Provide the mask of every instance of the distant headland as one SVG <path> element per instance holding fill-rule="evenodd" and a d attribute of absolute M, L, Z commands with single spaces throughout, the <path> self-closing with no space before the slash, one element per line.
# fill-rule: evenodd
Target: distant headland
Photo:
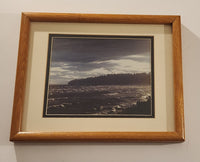
<path fill-rule="evenodd" d="M 150 85 L 151 81 L 151 73 L 137 73 L 135 74 L 111 74 L 103 75 L 95 77 L 90 77 L 82 79 L 76 79 L 72 80 L 67 84 L 70 86 L 87 86 L 104 85 Z"/>

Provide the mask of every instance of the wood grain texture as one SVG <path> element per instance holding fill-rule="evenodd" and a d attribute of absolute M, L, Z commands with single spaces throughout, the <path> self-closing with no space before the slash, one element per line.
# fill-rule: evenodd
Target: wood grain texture
<path fill-rule="evenodd" d="M 181 40 L 181 25 L 180 18 L 178 15 L 172 25 L 173 39 L 173 53 L 174 79 L 174 92 L 175 110 L 175 125 L 176 131 L 183 139 L 183 140 L 185 139 L 184 120 L 183 97 L 183 88 L 182 69 L 182 59 Z"/>
<path fill-rule="evenodd" d="M 24 14 L 22 14 L 21 23 L 20 36 L 18 54 L 18 58 L 16 75 L 15 88 L 14 98 L 13 107 L 12 122 L 11 127 L 10 138 L 11 138 L 16 134 L 21 131 L 22 116 L 23 110 L 24 100 L 25 96 L 26 78 L 27 67 L 28 57 L 28 49 L 29 35 L 30 21 L 28 17 Z"/>
<path fill-rule="evenodd" d="M 101 141 L 107 142 L 105 141 L 116 142 L 166 142 L 178 142 L 182 141 L 182 138 L 175 132 L 20 132 L 14 136 L 11 140 L 14 141 L 91 141 L 96 142 Z"/>
<path fill-rule="evenodd" d="M 177 142 L 184 141 L 185 137 L 184 132 L 184 122 L 183 99 L 182 67 L 181 46 L 181 31 L 180 16 L 144 15 L 116 15 L 94 14 L 75 14 L 53 13 L 23 13 L 22 15 L 20 35 L 19 49 L 16 78 L 15 91 L 13 109 L 12 121 L 10 137 L 10 141 L 93 141 L 97 142 L 101 141 L 118 142 L 125 142 L 129 141 L 134 142 Z M 21 129 L 23 108 L 24 102 L 26 82 L 26 74 L 27 70 L 28 54 L 29 32 L 31 22 L 67 22 L 90 23 L 95 23 L 138 24 L 168 24 L 172 25 L 173 37 L 173 55 L 174 77 L 175 122 L 175 132 L 23 132 Z"/>
<path fill-rule="evenodd" d="M 104 14 L 81 14 L 67 13 L 69 14 L 63 13 L 33 13 L 29 12 L 31 13 L 25 13 L 30 19 L 31 21 L 36 22 L 69 22 L 88 23 L 118 23 L 137 24 L 169 24 L 171 23 L 175 20 L 176 16 L 160 15 L 126 15 L 108 14 L 110 15 Z"/>

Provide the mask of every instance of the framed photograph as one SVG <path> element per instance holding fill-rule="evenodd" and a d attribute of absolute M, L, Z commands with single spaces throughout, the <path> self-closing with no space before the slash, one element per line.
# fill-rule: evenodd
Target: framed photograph
<path fill-rule="evenodd" d="M 154 117 L 154 102 L 153 61 L 153 37 L 149 36 L 115 36 L 81 35 L 49 34 L 48 55 L 46 78 L 46 85 L 44 103 L 44 110 L 43 117 Z"/>
<path fill-rule="evenodd" d="M 181 53 L 181 29 L 180 16 L 142 15 L 116 15 L 94 14 L 36 13 L 22 13 L 18 60 L 13 111 L 10 139 L 12 141 L 111 141 L 120 142 L 124 141 L 173 142 L 184 141 L 184 123 L 183 100 L 182 70 Z"/>

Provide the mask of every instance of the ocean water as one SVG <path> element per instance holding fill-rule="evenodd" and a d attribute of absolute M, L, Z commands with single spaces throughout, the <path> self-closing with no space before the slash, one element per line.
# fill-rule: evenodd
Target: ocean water
<path fill-rule="evenodd" d="M 47 114 L 67 114 L 71 115 L 75 114 L 84 115 L 104 115 L 127 114 L 131 115 L 138 114 L 148 114 L 151 110 L 151 100 L 148 99 L 151 98 L 151 86 L 120 85 L 120 86 L 116 85 L 86 86 L 79 86 L 57 85 L 50 85 L 49 88 L 46 108 L 47 110 Z M 135 106 L 141 103 L 145 103 L 148 101 L 149 104 L 145 104 L 147 105 L 143 111 L 141 106 Z"/>

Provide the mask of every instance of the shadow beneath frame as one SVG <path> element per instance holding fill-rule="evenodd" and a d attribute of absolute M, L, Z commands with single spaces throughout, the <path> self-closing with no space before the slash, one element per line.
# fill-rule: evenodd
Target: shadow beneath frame
<path fill-rule="evenodd" d="M 113 156 L 116 161 L 122 160 L 127 161 L 130 155 L 134 156 L 135 160 L 140 159 L 144 159 L 144 157 L 152 156 L 155 152 L 159 150 L 161 154 L 165 154 L 167 152 L 163 152 L 167 149 L 179 149 L 185 145 L 184 143 L 134 143 L 130 142 L 124 143 L 116 143 L 106 142 L 100 143 L 93 142 L 89 143 L 85 142 L 78 142 L 74 143 L 70 142 L 61 142 L 57 143 L 53 142 L 16 142 L 14 145 L 16 156 L 17 162 L 31 162 L 40 161 L 44 162 L 63 161 L 113 161 Z M 189 29 L 182 25 L 182 40 L 183 72 L 183 83 L 187 85 L 189 82 L 189 76 L 194 77 L 194 74 L 190 74 L 192 68 L 197 68 L 194 66 L 199 65 L 200 55 L 199 56 L 200 47 L 200 38 L 190 31 Z M 185 110 L 189 105 L 188 96 L 189 98 L 189 86 L 184 86 Z M 186 126 L 186 143 L 188 135 L 191 130 L 187 130 Z M 187 119 L 190 114 L 186 115 L 186 122 L 190 122 Z M 187 113 L 190 113 L 189 110 L 186 110 Z M 196 80 L 199 81 L 199 79 Z"/>
<path fill-rule="evenodd" d="M 27 143 L 23 142 L 21 143 L 16 143 L 14 144 L 16 155 L 17 161 L 20 162 L 27 162 L 27 161 L 31 162 L 40 161 L 44 162 L 63 161 L 89 161 L 93 158 L 93 161 L 109 161 L 114 158 L 115 159 L 121 158 L 125 159 L 129 156 L 131 155 L 138 154 L 139 155 L 145 148 L 151 150 L 152 146 L 154 148 L 159 148 L 164 145 L 169 145 L 173 143 L 103 143 L 94 143 L 78 142 L 74 143 L 70 142 L 58 143 L 48 143 L 50 142 L 34 143 L 33 142 Z M 149 153 L 146 153 L 146 156 L 150 156 Z M 172 144 L 176 145 L 180 144 L 174 143 Z M 133 150 L 135 150 L 135 153 L 133 153 Z M 104 159 L 107 158 L 106 160 Z"/>

